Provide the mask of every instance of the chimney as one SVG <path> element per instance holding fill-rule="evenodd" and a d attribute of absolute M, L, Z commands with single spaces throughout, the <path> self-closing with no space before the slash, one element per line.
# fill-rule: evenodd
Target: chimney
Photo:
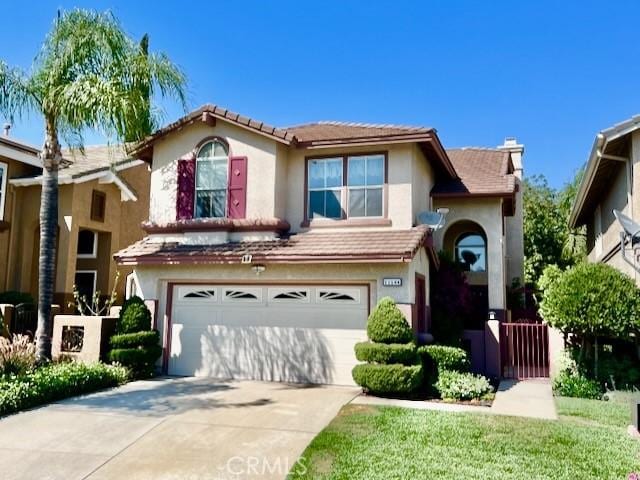
<path fill-rule="evenodd" d="M 515 174 L 518 178 L 522 178 L 523 172 L 523 165 L 522 158 L 524 151 L 524 145 L 518 143 L 515 137 L 506 137 L 503 144 L 498 146 L 497 149 L 502 150 L 509 151 L 511 154 L 512 161 L 514 168 Z"/>
<path fill-rule="evenodd" d="M 9 137 L 9 133 L 11 128 L 11 124 L 9 123 L 5 123 L 3 127 L 4 135 L 5 137 Z"/>

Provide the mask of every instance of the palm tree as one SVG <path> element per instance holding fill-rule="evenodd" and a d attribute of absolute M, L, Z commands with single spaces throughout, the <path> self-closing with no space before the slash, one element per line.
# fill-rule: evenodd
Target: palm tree
<path fill-rule="evenodd" d="M 40 234 L 38 300 L 37 354 L 40 363 L 51 359 L 51 305 L 53 301 L 55 262 L 55 240 L 58 216 L 58 171 L 61 159 L 61 139 L 71 146 L 82 149 L 82 135 L 88 128 L 118 141 L 135 141 L 144 138 L 158 122 L 158 110 L 152 110 L 151 104 L 154 94 L 177 99 L 185 110 L 185 76 L 164 54 L 149 54 L 147 37 L 138 45 L 126 34 L 117 20 L 109 11 L 103 13 L 80 9 L 59 13 L 29 73 L 10 67 L 0 60 L 0 113 L 9 118 L 37 112 L 43 119 L 45 136 L 41 156 L 43 168 L 40 213 Z"/>

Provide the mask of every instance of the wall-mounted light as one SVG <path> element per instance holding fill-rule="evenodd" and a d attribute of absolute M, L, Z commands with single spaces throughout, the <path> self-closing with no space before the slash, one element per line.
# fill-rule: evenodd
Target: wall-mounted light
<path fill-rule="evenodd" d="M 265 265 L 261 264 L 256 264 L 252 266 L 252 268 L 253 272 L 257 275 L 259 275 L 265 271 L 266 269 Z"/>
<path fill-rule="evenodd" d="M 496 320 L 496 315 L 495 311 L 489 311 L 489 320 Z"/>

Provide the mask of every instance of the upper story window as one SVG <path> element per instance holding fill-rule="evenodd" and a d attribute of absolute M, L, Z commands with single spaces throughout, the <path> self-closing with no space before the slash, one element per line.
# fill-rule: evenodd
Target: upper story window
<path fill-rule="evenodd" d="M 460 263 L 465 271 L 476 272 L 486 272 L 486 242 L 483 236 L 477 233 L 467 233 L 458 237 L 455 246 L 455 255 L 456 261 Z"/>
<path fill-rule="evenodd" d="M 194 218 L 200 218 L 225 217 L 227 212 L 227 195 L 229 160 L 228 147 L 217 139 L 204 144 L 198 152 L 196 159 L 195 188 L 195 205 Z"/>
<path fill-rule="evenodd" d="M 308 163 L 308 190 L 307 194 L 308 218 L 327 218 L 336 219 L 360 217 L 384 217 L 383 201 L 385 177 L 385 156 L 381 154 L 369 155 L 339 156 L 328 158 L 310 159 Z"/>
<path fill-rule="evenodd" d="M 6 193 L 7 177 L 7 171 L 8 167 L 6 163 L 0 163 L 0 221 L 4 220 L 4 214 Z"/>

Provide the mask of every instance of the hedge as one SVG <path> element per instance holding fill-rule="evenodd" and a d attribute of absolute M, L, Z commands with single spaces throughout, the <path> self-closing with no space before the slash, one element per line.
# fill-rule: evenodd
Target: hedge
<path fill-rule="evenodd" d="M 367 333 L 370 340 L 374 342 L 389 344 L 396 343 L 403 344 L 412 341 L 414 337 L 413 333 L 406 319 L 393 300 L 389 297 L 384 297 L 379 302 L 369 317 L 367 327 Z"/>
<path fill-rule="evenodd" d="M 135 333 L 142 331 L 148 331 L 151 327 L 151 314 L 146 305 L 136 302 L 123 306 L 117 328 L 117 334 Z"/>
<path fill-rule="evenodd" d="M 132 333 L 121 334 L 113 335 L 110 339 L 110 344 L 113 349 L 136 348 L 139 346 L 146 347 L 158 345 L 160 340 L 159 332 L 155 330 L 143 331 Z"/>
<path fill-rule="evenodd" d="M 358 361 L 381 364 L 395 364 L 412 365 L 416 364 L 418 360 L 415 343 L 397 344 L 385 344 L 369 342 L 362 342 L 355 345 L 355 354 Z"/>
<path fill-rule="evenodd" d="M 485 377 L 468 373 L 464 373 L 444 370 L 439 372 L 436 387 L 441 397 L 446 400 L 464 400 L 481 399 L 491 392 L 492 388 L 488 381 Z"/>
<path fill-rule="evenodd" d="M 447 370 L 450 371 L 467 372 L 470 368 L 470 363 L 467 352 L 461 348 L 442 345 L 426 345 L 418 348 L 418 352 L 423 362 L 424 367 L 430 372 L 435 373 Z"/>
<path fill-rule="evenodd" d="M 355 382 L 369 392 L 383 394 L 405 394 L 413 392 L 421 385 L 422 379 L 422 365 L 405 366 L 398 364 L 380 365 L 382 364 L 360 364 L 353 367 L 352 374 Z"/>
<path fill-rule="evenodd" d="M 127 369 L 123 367 L 106 365 L 99 363 L 89 365 L 74 362 L 72 363 L 61 363 L 44 366 L 23 375 L 4 377 L 0 382 L 0 415 L 4 415 L 69 397 L 117 386 L 127 381 L 128 375 Z"/>
<path fill-rule="evenodd" d="M 155 361 L 162 355 L 162 348 L 158 345 L 152 345 L 152 346 L 133 348 L 112 349 L 108 354 L 108 357 L 111 362 L 116 362 L 129 368 L 134 378 L 143 378 L 153 375 Z"/>

